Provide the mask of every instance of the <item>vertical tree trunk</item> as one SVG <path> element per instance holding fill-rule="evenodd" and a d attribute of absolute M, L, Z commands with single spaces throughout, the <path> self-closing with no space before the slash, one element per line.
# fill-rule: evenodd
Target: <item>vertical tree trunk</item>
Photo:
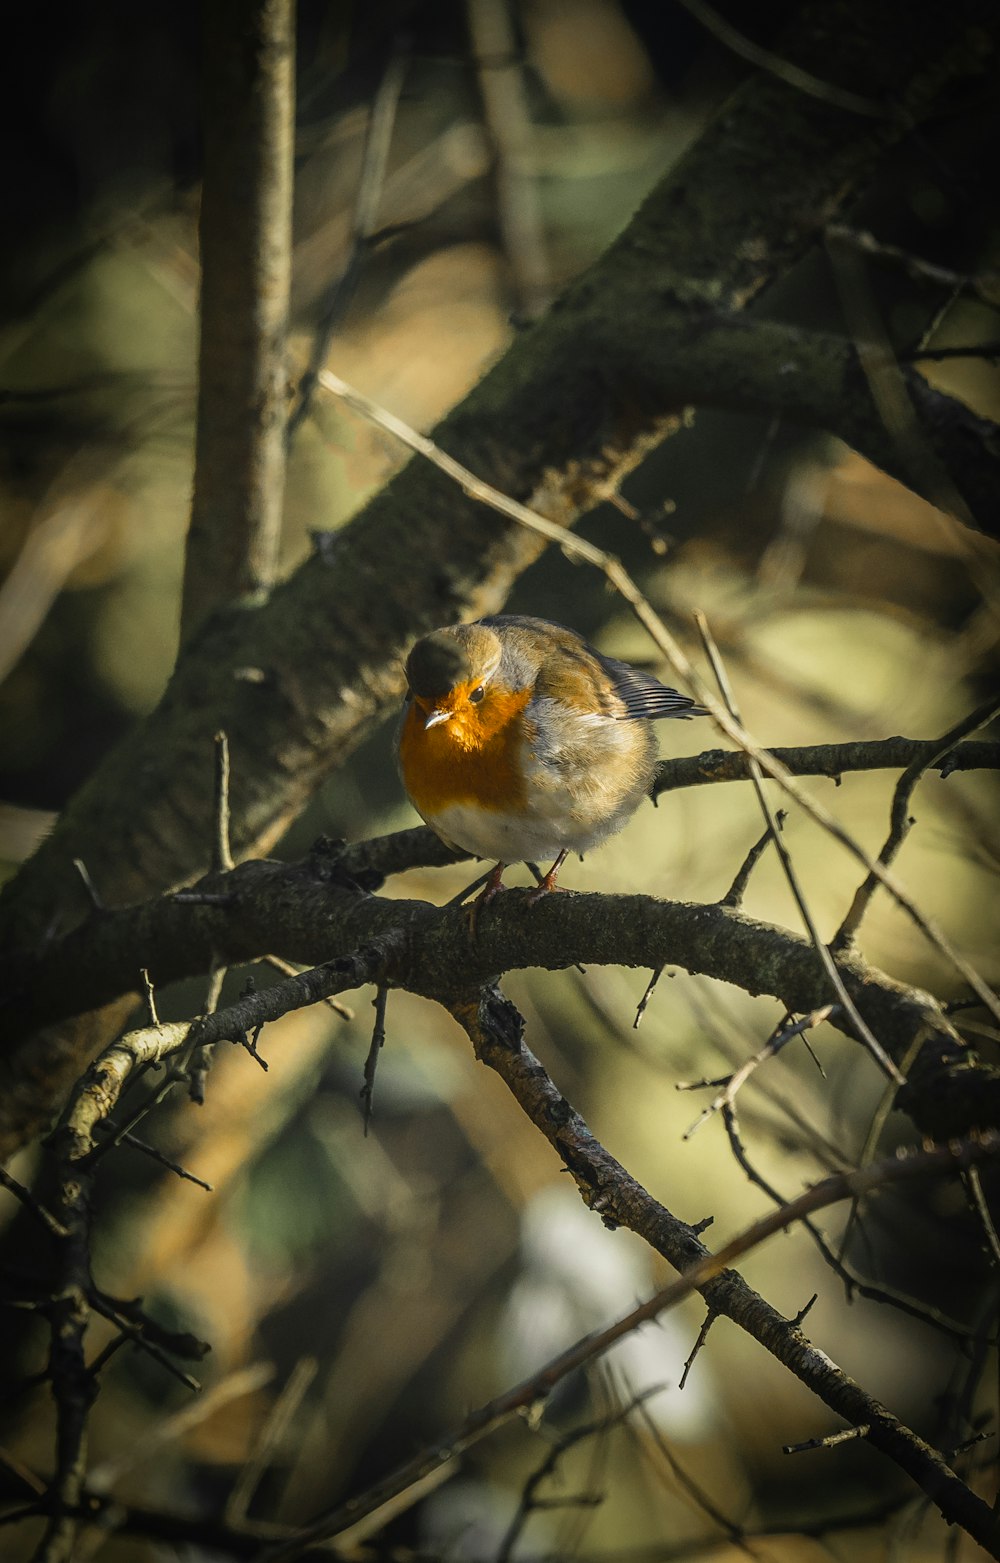
<path fill-rule="evenodd" d="M 268 589 L 274 580 L 280 533 L 284 479 L 284 437 L 287 405 L 285 353 L 290 273 L 294 130 L 294 0 L 206 0 L 204 32 L 204 173 L 200 230 L 202 279 L 195 482 L 184 578 L 182 634 L 186 640 L 210 610 L 235 596 Z"/>

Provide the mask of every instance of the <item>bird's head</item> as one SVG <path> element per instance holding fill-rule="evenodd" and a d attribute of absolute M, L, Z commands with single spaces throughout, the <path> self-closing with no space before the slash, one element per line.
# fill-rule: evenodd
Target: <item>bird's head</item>
<path fill-rule="evenodd" d="M 495 691 L 492 684 L 501 660 L 501 642 L 494 630 L 479 624 L 453 626 L 437 630 L 418 641 L 410 652 L 405 669 L 409 693 L 427 731 L 446 722 L 462 728 L 478 726 Z"/>

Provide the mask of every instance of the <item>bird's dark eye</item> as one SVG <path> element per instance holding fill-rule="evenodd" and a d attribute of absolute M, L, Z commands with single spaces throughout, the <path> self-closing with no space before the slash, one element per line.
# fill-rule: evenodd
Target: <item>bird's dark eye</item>
<path fill-rule="evenodd" d="M 482 684 L 471 691 L 468 697 L 470 703 L 477 704 L 484 698 L 485 690 Z"/>

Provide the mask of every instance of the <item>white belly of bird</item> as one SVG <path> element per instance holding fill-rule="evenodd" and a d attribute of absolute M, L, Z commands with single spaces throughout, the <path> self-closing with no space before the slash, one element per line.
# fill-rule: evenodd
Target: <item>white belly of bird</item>
<path fill-rule="evenodd" d="M 566 840 L 560 820 L 513 815 L 485 809 L 471 803 L 449 805 L 427 821 L 438 834 L 477 857 L 510 863 L 525 861 L 543 861 L 557 856 L 565 845 L 580 852 L 594 842 L 588 841 L 578 846 L 575 840 Z"/>
<path fill-rule="evenodd" d="M 579 779 L 571 789 L 554 784 L 550 774 L 546 786 L 531 786 L 529 807 L 513 814 L 485 808 L 471 802 L 455 803 L 435 812 L 427 821 L 438 834 L 478 857 L 509 863 L 528 861 L 542 864 L 565 849 L 581 855 L 621 829 L 644 798 L 648 783 L 645 776 L 635 779 L 624 796 L 616 787 L 614 796 L 598 771 L 583 784 Z"/>

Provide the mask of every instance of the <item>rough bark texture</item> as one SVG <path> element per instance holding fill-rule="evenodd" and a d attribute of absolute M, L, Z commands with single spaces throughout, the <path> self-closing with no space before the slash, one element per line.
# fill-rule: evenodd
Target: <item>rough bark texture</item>
<path fill-rule="evenodd" d="M 186 638 L 212 609 L 243 594 L 268 589 L 273 583 L 278 556 L 284 487 L 286 404 L 285 342 L 289 309 L 294 135 L 294 0 L 207 0 L 204 18 L 204 173 L 200 222 L 201 296 L 195 487 L 185 563 L 182 632 Z"/>
<path fill-rule="evenodd" d="M 473 939 L 466 909 L 377 897 L 362 887 L 367 873 L 355 848 L 345 857 L 319 849 L 297 865 L 251 862 L 201 881 L 193 899 L 167 896 L 130 909 L 97 914 L 49 950 L 8 967 L 4 1024 L 12 1044 L 24 1037 L 29 1048 L 32 1029 L 58 1021 L 78 1007 L 110 1004 L 127 991 L 139 963 L 146 965 L 156 986 L 203 972 L 213 956 L 231 965 L 271 952 L 308 965 L 379 951 L 382 979 L 448 1005 L 510 970 L 606 964 L 645 968 L 677 967 L 780 999 L 789 1012 L 806 1014 L 831 1001 L 830 989 L 815 950 L 807 939 L 723 905 L 668 902 L 647 896 L 560 894 L 526 906 L 524 895 L 510 891 L 481 915 Z M 895 1063 L 909 1067 L 908 1084 L 898 1098 L 922 1133 L 941 1138 L 1000 1125 L 1000 1072 L 978 1064 L 932 995 L 893 980 L 853 952 L 837 957 L 838 969 L 862 1016 Z M 414 831 L 402 837 L 412 849 L 431 833 Z M 835 1014 L 831 1022 L 850 1035 L 850 1019 Z"/>

